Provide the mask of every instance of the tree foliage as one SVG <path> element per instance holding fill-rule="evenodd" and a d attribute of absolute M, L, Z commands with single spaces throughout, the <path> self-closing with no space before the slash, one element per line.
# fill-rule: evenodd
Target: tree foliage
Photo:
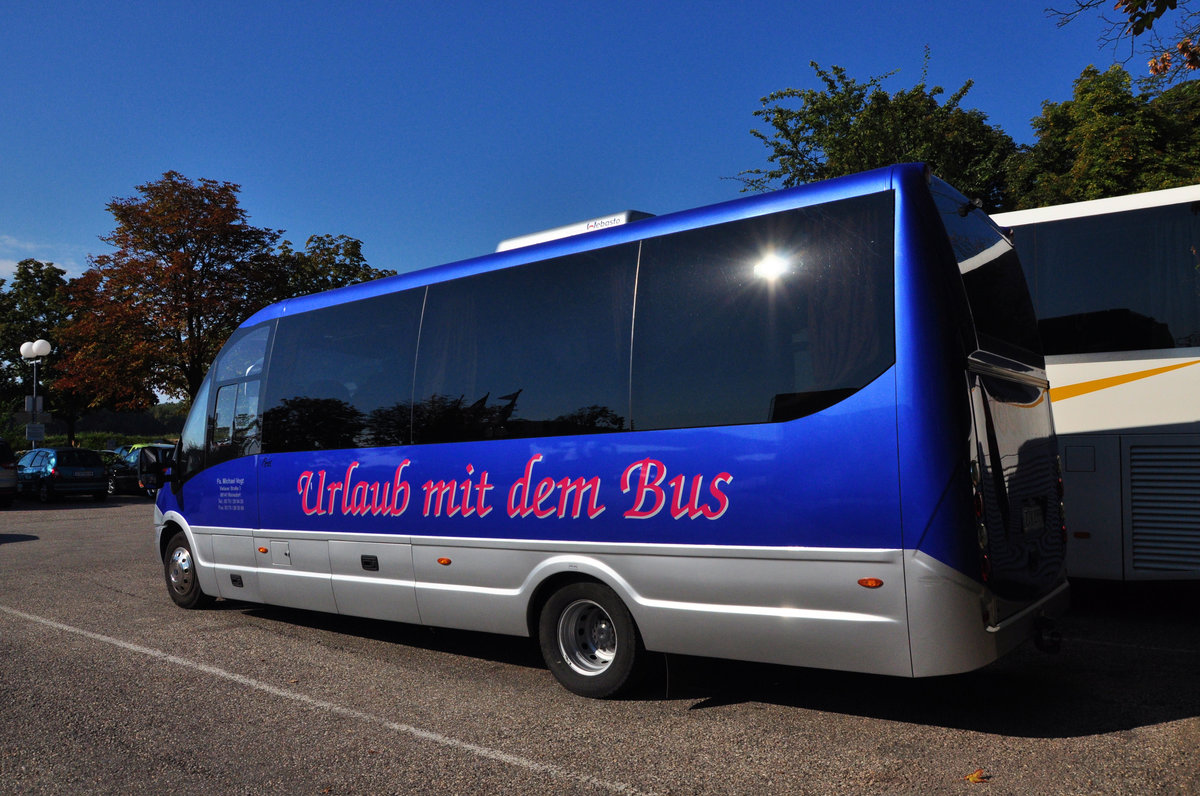
<path fill-rule="evenodd" d="M 73 348 L 63 376 L 75 390 L 92 395 L 92 404 L 132 410 L 153 404 L 156 391 L 178 398 L 194 396 L 212 359 L 237 324 L 268 303 L 300 294 L 390 274 L 369 267 L 361 255 L 361 243 L 345 236 L 314 236 L 303 253 L 293 250 L 280 231 L 252 226 L 238 200 L 240 185 L 207 179 L 191 180 L 172 170 L 155 181 L 138 186 L 136 196 L 114 199 L 106 206 L 117 222 L 114 231 L 103 239 L 114 251 L 90 258 L 90 269 L 70 284 L 69 297 L 74 321 L 64 335 Z"/>
<path fill-rule="evenodd" d="M 1137 51 L 1148 57 L 1148 73 L 1159 82 L 1171 83 L 1195 74 L 1200 68 L 1200 10 L 1189 8 L 1190 0 L 1075 0 L 1071 7 L 1051 10 L 1059 19 L 1059 24 L 1064 26 L 1082 15 L 1098 14 L 1107 26 L 1101 38 L 1102 43 L 1118 47 L 1128 45 L 1131 57 Z"/>
<path fill-rule="evenodd" d="M 33 373 L 21 360 L 19 349 L 23 342 L 45 338 L 50 340 L 56 352 L 62 347 L 55 333 L 68 320 L 64 290 L 66 286 L 65 271 L 51 263 L 26 258 L 17 264 L 11 283 L 6 291 L 0 292 L 0 394 L 7 407 L 29 391 L 25 386 Z M 57 370 L 55 355 L 46 359 L 39 367 L 39 394 L 45 394 L 53 387 Z M 0 288 L 4 287 L 4 280 L 0 280 Z"/>
<path fill-rule="evenodd" d="M 303 251 L 292 250 L 290 241 L 283 241 L 273 264 L 278 273 L 278 287 L 276 300 L 330 289 L 391 274 L 393 272 L 373 269 L 368 266 L 361 250 L 361 241 L 342 235 L 320 235 L 308 238 Z"/>
<path fill-rule="evenodd" d="M 65 424 L 68 439 L 74 439 L 75 425 L 87 403 L 64 375 L 63 365 L 71 350 L 71 342 L 62 334 L 72 323 L 68 298 L 69 282 L 65 279 L 66 272 L 52 263 L 27 258 L 18 263 L 9 290 L 0 294 L 0 422 L 8 420 L 8 412 L 23 406 L 22 397 L 31 394 L 32 366 L 25 364 L 18 354 L 22 342 L 45 338 L 52 344 L 51 354 L 41 359 L 37 371 L 38 391 L 46 411 L 52 413 L 55 419 Z"/>
<path fill-rule="evenodd" d="M 1075 82 L 1072 99 L 1058 103 L 1047 101 L 1031 124 L 1037 143 L 1018 147 L 1001 129 L 988 125 L 982 112 L 962 109 L 961 102 L 971 85 L 970 81 L 939 105 L 940 87 L 927 88 L 925 82 L 891 95 L 881 87 L 886 75 L 861 82 L 850 78 L 840 66 L 825 70 L 813 64 L 823 89 L 789 89 L 766 96 L 755 115 L 771 124 L 771 133 L 750 131 L 769 148 L 769 169 L 748 170 L 739 175 L 749 191 L 787 187 L 905 161 L 921 161 L 972 198 L 980 198 L 989 212 L 1071 202 L 1200 183 L 1200 81 L 1187 81 L 1160 92 L 1134 92 L 1132 77 L 1117 64 L 1102 72 L 1089 65 Z"/>
<path fill-rule="evenodd" d="M 929 164 L 935 172 L 974 198 L 980 198 L 989 211 L 1008 209 L 1004 163 L 1017 150 L 1012 138 L 998 127 L 989 124 L 984 113 L 960 106 L 972 84 L 970 80 L 939 103 L 945 92 L 941 86 L 928 87 L 924 79 L 910 89 L 887 93 L 882 84 L 892 73 L 860 82 L 849 77 L 841 66 L 833 66 L 827 70 L 810 62 L 824 89 L 787 89 L 765 96 L 754 115 L 769 124 L 769 132 L 750 131 L 768 147 L 770 168 L 748 170 L 738 175 L 749 191 L 787 187 L 901 162 L 920 161 Z"/>
<path fill-rule="evenodd" d="M 1024 148 L 1009 162 L 1009 181 L 1018 207 L 1034 207 L 1200 183 L 1200 83 L 1186 82 L 1157 95 L 1133 92 L 1130 74 L 1116 64 L 1103 72 L 1093 67 L 1086 68 L 1075 83 L 1072 99 L 1059 103 L 1043 102 L 1042 113 L 1032 121 L 1037 143 Z"/>

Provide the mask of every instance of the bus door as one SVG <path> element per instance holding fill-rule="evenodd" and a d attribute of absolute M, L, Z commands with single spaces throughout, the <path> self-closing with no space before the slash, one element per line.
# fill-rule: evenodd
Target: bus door
<path fill-rule="evenodd" d="M 1021 267 L 1012 245 L 992 222 L 955 190 L 935 179 L 930 186 L 962 278 L 969 320 L 961 320 L 968 357 L 968 374 L 973 420 L 971 476 L 976 491 L 977 529 L 983 579 L 1002 602 L 996 612 L 1000 620 L 1063 583 L 1065 554 L 1057 447 L 1049 403 L 1049 391 L 1036 317 Z"/>
<path fill-rule="evenodd" d="M 212 531 L 212 557 L 220 572 L 218 582 L 222 597 L 259 601 L 255 573 L 254 533 L 259 526 L 257 408 L 259 379 L 224 384 L 216 388 L 208 425 L 207 466 L 200 475 L 185 484 L 185 506 L 195 506 L 188 514 L 194 526 L 198 510 L 213 514 Z M 187 487 L 194 484 L 207 491 L 203 499 L 192 502 L 186 500 Z"/>
<path fill-rule="evenodd" d="M 260 439 L 258 400 L 262 367 L 270 331 L 266 325 L 235 333 L 217 358 L 193 400 L 193 407 L 183 431 L 175 468 L 179 480 L 172 488 L 172 499 L 187 520 L 195 539 L 197 559 L 212 566 L 217 594 L 225 598 L 259 601 L 253 539 L 259 520 L 257 460 Z"/>
<path fill-rule="evenodd" d="M 974 432 L 971 476 L 977 492 L 979 546 L 984 556 L 982 573 L 992 591 L 1004 601 L 1014 602 L 1008 610 L 999 605 L 1001 619 L 1026 601 L 1046 594 L 1062 581 L 1065 549 L 1057 467 L 1057 451 L 1049 410 L 1048 384 L 1034 373 L 1026 373 L 979 351 L 968 362 Z"/>

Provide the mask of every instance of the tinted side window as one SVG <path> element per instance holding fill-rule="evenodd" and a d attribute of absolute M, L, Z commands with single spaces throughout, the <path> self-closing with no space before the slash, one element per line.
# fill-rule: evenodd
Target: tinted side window
<path fill-rule="evenodd" d="M 628 381 L 632 300 L 637 251 L 636 243 L 578 254 L 430 286 L 417 365 L 413 430 L 418 443 L 591 433 L 628 429 Z"/>
<path fill-rule="evenodd" d="M 208 455 L 210 464 L 241 456 L 257 454 L 260 450 L 259 416 L 258 405 L 260 380 L 254 379 L 247 381 L 223 385 L 218 389 L 214 410 Z"/>
<path fill-rule="evenodd" d="M 894 198 L 888 192 L 645 240 L 638 283 L 632 386 L 634 426 L 638 430 L 785 421 L 822 410 L 866 385 L 894 363 L 893 281 L 894 261 Z"/>
<path fill-rule="evenodd" d="M 260 375 L 263 365 L 271 326 L 265 324 L 245 331 L 235 332 L 223 348 L 213 366 L 215 372 L 214 379 L 218 383 Z"/>
<path fill-rule="evenodd" d="M 1044 367 L 1042 347 L 1032 301 L 1020 262 L 1012 246 L 982 212 L 967 202 L 963 196 L 943 182 L 935 180 L 932 186 L 933 196 L 961 272 L 979 344 L 984 349 L 1039 368 Z"/>
<path fill-rule="evenodd" d="M 1200 346 L 1200 202 L 1033 224 L 1015 228 L 1013 238 L 1031 285 L 1047 354 L 1069 354 Z"/>
<path fill-rule="evenodd" d="M 282 318 L 278 324 L 263 404 L 263 448 L 266 453 L 407 444 L 411 441 L 411 407 L 413 366 L 425 290 L 421 288 L 353 302 Z"/>

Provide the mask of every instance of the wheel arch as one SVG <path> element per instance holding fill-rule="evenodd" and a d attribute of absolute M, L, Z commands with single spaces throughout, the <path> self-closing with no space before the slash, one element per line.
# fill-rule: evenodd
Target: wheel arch
<path fill-rule="evenodd" d="M 536 637 L 540 614 L 545 603 L 556 591 L 570 584 L 580 582 L 595 582 L 612 590 L 625 606 L 641 632 L 640 610 L 642 606 L 635 589 L 616 571 L 606 563 L 589 556 L 573 555 L 557 555 L 544 560 L 530 575 L 529 582 L 535 584 L 529 592 L 530 596 L 526 604 L 526 630 L 532 637 Z"/>
<path fill-rule="evenodd" d="M 190 529 L 176 515 L 167 515 L 159 528 L 157 541 L 159 560 L 164 562 L 167 552 L 167 548 L 172 538 L 179 532 L 185 533 L 191 546 L 195 549 L 196 541 Z"/>

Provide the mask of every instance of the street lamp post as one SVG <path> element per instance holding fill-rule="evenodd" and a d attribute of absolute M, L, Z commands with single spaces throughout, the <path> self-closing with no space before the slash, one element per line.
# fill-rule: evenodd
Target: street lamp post
<path fill-rule="evenodd" d="M 32 396 L 27 410 L 30 414 L 32 425 L 37 425 L 41 408 L 38 404 L 37 389 L 37 367 L 43 357 L 47 356 L 51 350 L 51 345 L 45 338 L 30 342 L 24 342 L 20 347 L 20 353 L 23 360 L 32 364 L 33 370 L 33 377 Z M 27 439 L 33 440 L 30 434 L 32 429 L 27 426 Z"/>

